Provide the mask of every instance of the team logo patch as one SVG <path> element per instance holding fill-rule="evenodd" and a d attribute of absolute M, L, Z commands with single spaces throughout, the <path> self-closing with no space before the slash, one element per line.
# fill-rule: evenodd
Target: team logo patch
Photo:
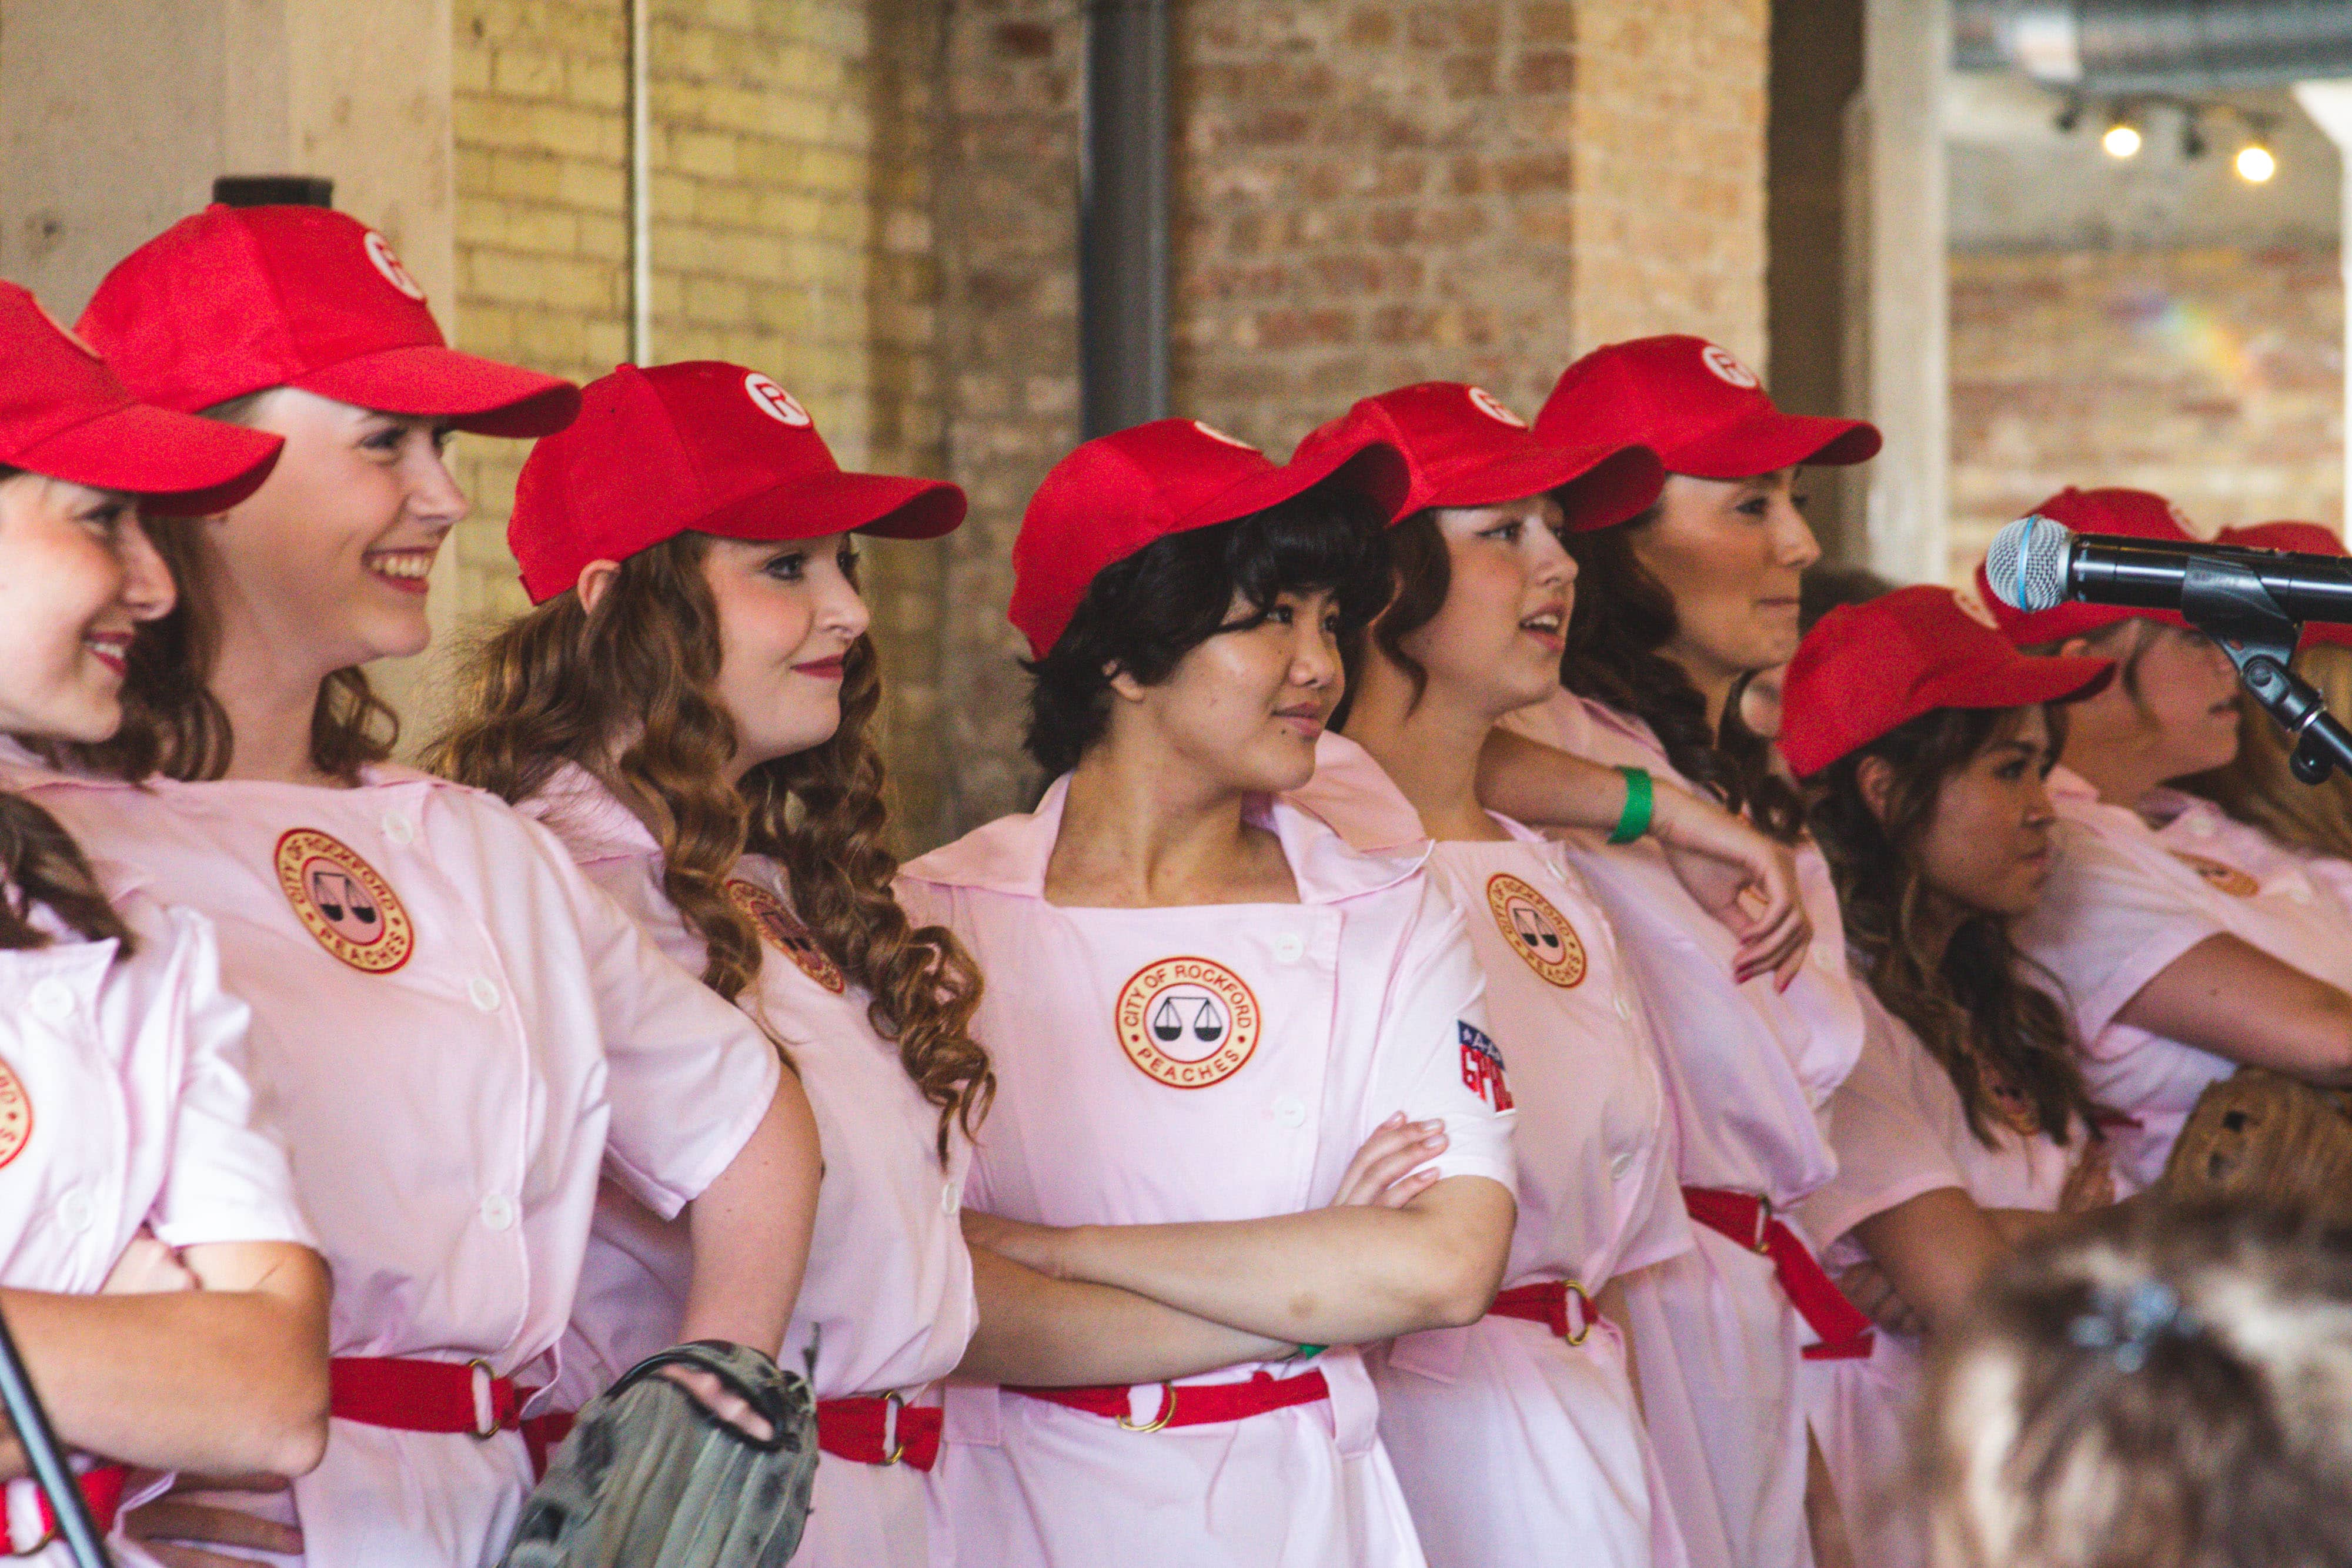
<path fill-rule="evenodd" d="M 1588 967 L 1585 950 L 1569 920 L 1531 884 L 1509 873 L 1496 873 L 1486 883 L 1486 898 L 1496 924 L 1518 955 L 1546 981 L 1563 989 L 1576 987 L 1585 977 Z"/>
<path fill-rule="evenodd" d="M 1513 1110 L 1515 1102 L 1507 1085 L 1504 1059 L 1495 1042 L 1481 1030 L 1465 1021 L 1457 1019 L 1462 1078 L 1465 1085 L 1497 1112 Z"/>
<path fill-rule="evenodd" d="M 2244 898 L 2255 896 L 2260 891 L 2260 883 L 2246 873 L 2221 862 L 2177 849 L 2171 852 L 2210 885 L 2234 897 Z"/>
<path fill-rule="evenodd" d="M 1121 988 L 1115 1006 L 1114 1027 L 1126 1054 L 1139 1069 L 1160 1082 L 1179 1089 L 1200 1089 L 1229 1079 L 1248 1061 L 1259 1040 L 1263 1015 L 1254 993 L 1234 972 L 1213 960 L 1182 956 L 1159 960 L 1139 970 Z"/>
<path fill-rule="evenodd" d="M 385 880 L 358 854 L 331 835 L 313 830 L 296 828 L 278 840 L 274 861 L 282 889 L 304 926 L 329 953 L 353 967 L 373 974 L 388 973 L 404 966 L 414 951 L 414 929 L 404 907 Z"/>
<path fill-rule="evenodd" d="M 1260 451 L 1259 447 L 1219 429 L 1203 421 L 1195 419 L 1192 423 L 1196 430 L 1204 436 L 1225 444 L 1246 451 L 1255 453 Z"/>
<path fill-rule="evenodd" d="M 33 1126 L 33 1113 L 29 1099 L 22 1082 L 5 1061 L 0 1061 L 0 1166 L 5 1166 L 19 1154 L 28 1141 Z"/>
<path fill-rule="evenodd" d="M 1528 423 L 1484 388 L 1473 386 L 1466 391 L 1468 399 L 1482 413 L 1500 423 L 1520 429 L 1528 429 Z"/>
<path fill-rule="evenodd" d="M 1724 382 L 1742 390 L 1751 390 L 1759 386 L 1759 381 L 1753 371 L 1726 350 L 1710 343 L 1701 350 L 1701 359 L 1706 369 Z"/>
<path fill-rule="evenodd" d="M 847 985 L 842 971 L 785 904 L 767 889 L 740 878 L 728 878 L 723 886 L 730 902 L 758 927 L 766 940 L 792 958 L 805 975 L 836 995 L 845 992 Z"/>
<path fill-rule="evenodd" d="M 812 418 L 795 398 L 764 374 L 753 371 L 745 377 L 744 387 L 754 405 L 769 416 L 789 426 L 808 428 L 813 423 Z"/>
<path fill-rule="evenodd" d="M 397 290 L 413 300 L 423 302 L 426 298 L 425 292 L 408 272 L 383 236 L 373 230 L 368 230 L 363 238 L 363 249 L 377 271 Z"/>

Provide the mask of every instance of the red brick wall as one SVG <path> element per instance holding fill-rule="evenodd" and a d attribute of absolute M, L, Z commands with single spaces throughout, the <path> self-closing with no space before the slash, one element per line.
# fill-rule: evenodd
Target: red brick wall
<path fill-rule="evenodd" d="M 2343 287 L 2333 249 L 2212 247 L 2183 250 L 1959 253 L 1951 258 L 1953 578 L 1970 572 L 1994 530 L 2065 485 L 2126 485 L 2167 494 L 2205 529 L 2292 517 L 2336 524 L 2343 517 Z"/>

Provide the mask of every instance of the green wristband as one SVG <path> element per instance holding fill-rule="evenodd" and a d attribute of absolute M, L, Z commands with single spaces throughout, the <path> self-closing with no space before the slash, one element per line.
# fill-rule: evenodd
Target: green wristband
<path fill-rule="evenodd" d="M 1330 1347 L 1324 1345 L 1299 1343 L 1286 1360 L 1298 1360 L 1310 1359 L 1327 1351 Z"/>
<path fill-rule="evenodd" d="M 1617 769 L 1625 778 L 1627 792 L 1620 821 L 1606 841 L 1611 845 L 1630 844 L 1642 837 L 1651 829 L 1654 802 L 1654 791 L 1652 777 L 1646 769 L 1636 767 L 1621 767 Z"/>

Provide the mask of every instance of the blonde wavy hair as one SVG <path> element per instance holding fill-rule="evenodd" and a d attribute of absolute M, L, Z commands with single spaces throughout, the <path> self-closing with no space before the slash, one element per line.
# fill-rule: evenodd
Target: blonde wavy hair
<path fill-rule="evenodd" d="M 2352 860 L 2352 780 L 2338 771 L 2319 786 L 2307 785 L 2294 777 L 2289 765 L 2291 747 L 2280 728 L 2250 695 L 2239 695 L 2241 744 L 2236 758 L 2224 768 L 2181 781 L 2180 787 L 2214 802 L 2231 816 L 2259 828 L 2284 844 L 2313 853 Z M 2295 661 L 2296 671 L 2313 683 L 2326 697 L 2330 710 L 2340 717 L 2352 713 L 2352 648 L 2320 643 L 2300 652 Z"/>
<path fill-rule="evenodd" d="M 570 590 L 513 621 L 484 641 L 466 670 L 457 722 L 427 749 L 428 768 L 518 803 L 537 794 L 562 763 L 577 764 L 640 811 L 663 852 L 663 892 L 707 947 L 703 982 L 731 1002 L 756 980 L 764 956 L 759 930 L 724 893 L 725 878 L 746 852 L 768 855 L 783 867 L 793 907 L 822 950 L 870 995 L 868 1016 L 877 1031 L 897 1043 L 904 1070 L 940 1113 L 938 1149 L 944 1159 L 954 1125 L 971 1136 L 994 1090 L 994 1074 L 970 1029 L 982 989 L 979 970 L 946 927 L 913 927 L 891 891 L 898 862 L 887 846 L 883 764 L 868 729 L 881 695 L 878 661 L 869 638 L 861 637 L 845 656 L 840 727 L 825 744 L 754 767 L 732 788 L 725 780 L 738 735 L 716 688 L 721 660 L 719 612 L 702 570 L 709 538 L 689 532 L 625 560 L 593 612 Z"/>

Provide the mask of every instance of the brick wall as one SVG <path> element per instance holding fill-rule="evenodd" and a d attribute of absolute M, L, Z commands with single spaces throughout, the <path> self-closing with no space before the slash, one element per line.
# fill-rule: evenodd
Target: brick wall
<path fill-rule="evenodd" d="M 1301 434 L 1358 396 L 1423 378 L 1473 379 L 1530 411 L 1570 358 L 1600 341 L 1661 330 L 1701 330 L 1760 361 L 1763 347 L 1766 0 L 1177 0 L 1171 7 L 1174 109 L 1173 405 L 1285 453 Z M 939 200 L 947 461 L 974 497 L 974 521 L 951 543 L 943 614 L 940 746 L 955 761 L 941 803 L 946 831 L 1024 804 L 1035 783 L 1017 750 L 1023 686 L 1001 611 L 1011 587 L 1006 557 L 1022 506 L 1046 467 L 1076 441 L 1074 222 L 1084 31 L 1071 5 L 1045 0 L 975 0 L 942 20 L 948 101 Z"/>
<path fill-rule="evenodd" d="M 2205 528 L 2290 517 L 2336 523 L 2343 514 L 2342 390 L 2343 289 L 2335 250 L 2310 246 L 2206 246 L 2178 249 L 1959 252 L 1951 258 L 1953 580 L 1973 570 L 1993 531 L 2065 484 L 2132 486 L 2168 495 Z"/>

